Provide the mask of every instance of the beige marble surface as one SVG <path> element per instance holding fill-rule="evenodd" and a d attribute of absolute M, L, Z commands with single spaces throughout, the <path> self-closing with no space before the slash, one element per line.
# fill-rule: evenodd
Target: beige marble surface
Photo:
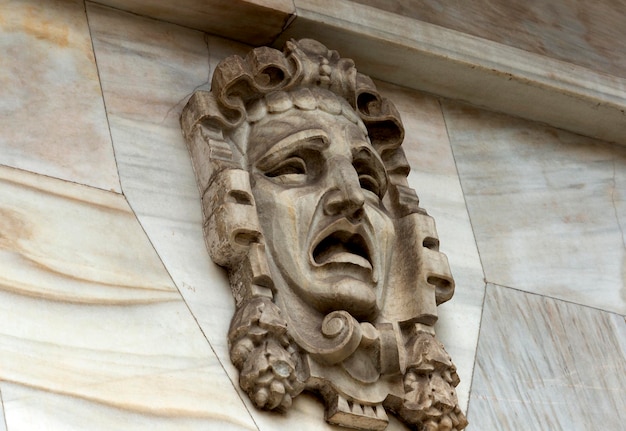
<path fill-rule="evenodd" d="M 444 102 L 444 114 L 487 281 L 615 312 L 626 314 L 626 248 L 624 239 L 626 187 L 626 149 L 621 146 L 607 144 L 539 124 L 491 113 L 451 102 Z"/>
<path fill-rule="evenodd" d="M 21 1 L 1 0 L 0 5 L 0 88 L 0 165 L 11 166 L 71 181 L 118 192 L 120 187 L 106 119 L 83 1 L 71 0 L 48 2 L 42 8 L 40 2 L 28 0 Z"/>
<path fill-rule="evenodd" d="M 219 35 L 226 38 L 256 45 L 263 45 L 271 43 L 280 33 L 292 18 L 295 12 L 295 8 L 292 0 L 230 0 L 226 3 L 222 0 L 179 0 L 175 2 L 167 0 L 95 0 L 95 2 L 138 14 Z"/>
<path fill-rule="evenodd" d="M 626 25 L 626 5 L 623 1 L 603 0 L 584 2 L 573 0 L 560 0 L 552 2 L 512 2 L 504 0 L 475 0 L 471 2 L 452 2 L 444 4 L 437 0 L 351 0 L 357 3 L 371 6 L 403 16 L 430 23 L 561 60 L 613 75 L 626 77 Z"/>
<path fill-rule="evenodd" d="M 156 409 L 148 413 L 111 407 L 85 399 L 42 391 L 6 382 L 2 388 L 13 398 L 10 417 L 10 430 L 37 431 L 57 430 L 62 431 L 93 431 L 130 430 L 136 431 L 155 430 L 169 430 L 173 431 L 188 430 L 229 430 L 236 431 L 256 429 L 251 424 L 236 417 L 228 417 L 229 405 L 220 411 L 212 411 L 210 419 L 200 416 L 189 415 L 179 411 L 174 412 Z M 213 401 L 221 398 L 217 390 L 213 395 Z M 159 388 L 161 393 L 167 390 L 166 386 Z"/>
<path fill-rule="evenodd" d="M 8 430 L 121 429 L 147 429 L 180 430 L 183 423 L 191 429 L 256 429 L 220 364 L 122 195 L 0 166 L 0 315 L 0 386 Z"/>
<path fill-rule="evenodd" d="M 548 430 L 601 431 L 623 429 L 626 418 L 626 352 L 623 345 L 626 338 L 626 323 L 623 316 L 490 284 L 487 291 L 470 405 L 468 430 L 521 430 L 525 429 Z"/>

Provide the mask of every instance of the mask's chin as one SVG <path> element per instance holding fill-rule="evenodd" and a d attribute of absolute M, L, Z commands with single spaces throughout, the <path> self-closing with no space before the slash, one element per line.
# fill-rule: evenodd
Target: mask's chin
<path fill-rule="evenodd" d="M 338 279 L 332 285 L 331 291 L 326 295 L 321 295 L 320 301 L 321 311 L 327 313 L 337 310 L 345 310 L 358 320 L 372 320 L 378 313 L 377 300 L 374 288 L 371 283 L 365 283 L 349 276 L 345 276 Z M 328 303 L 324 307 L 324 302 Z"/>

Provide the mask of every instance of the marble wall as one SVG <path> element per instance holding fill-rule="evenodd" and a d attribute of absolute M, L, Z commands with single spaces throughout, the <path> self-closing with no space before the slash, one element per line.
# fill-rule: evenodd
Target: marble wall
<path fill-rule="evenodd" d="M 626 418 L 626 235 L 626 147 L 594 140 L 547 126 L 480 110 L 453 101 L 442 101 L 444 116 L 488 288 L 486 293 L 469 408 L 470 429 L 482 430 L 519 429 L 615 430 L 623 428 Z"/>
<path fill-rule="evenodd" d="M 2 151 L 2 164 L 120 193 L 120 187 L 108 128 L 105 119 L 106 115 L 101 94 L 89 30 L 82 1 L 55 1 L 47 7 L 40 7 L 34 2 L 2 0 L 0 4 L 0 27 L 2 54 L 0 73 L 2 96 L 0 100 L 0 147 Z"/>
<path fill-rule="evenodd" d="M 75 0 L 46 2 L 0 0 L 0 49 L 5 54 L 0 61 L 0 235 L 0 411 L 0 431 L 150 429 L 340 430 L 323 422 L 321 404 L 313 396 L 301 395 L 287 415 L 258 412 L 238 389 L 237 372 L 228 359 L 226 332 L 234 307 L 224 272 L 210 261 L 202 237 L 200 201 L 190 161 L 178 124 L 179 113 L 193 90 L 207 88 L 216 63 L 228 55 L 245 53 L 249 47 L 198 31 L 92 3 Z M 458 286 L 454 299 L 440 308 L 439 333 L 458 366 L 462 382 L 458 392 L 462 406 L 468 410 L 471 430 L 522 429 L 617 430 L 626 419 L 626 147 L 594 140 L 540 124 L 490 112 L 379 81 L 379 88 L 397 104 L 406 126 L 405 148 L 413 169 L 409 178 L 423 205 L 436 220 L 443 250 L 448 256 Z M 393 418 L 389 430 L 407 429 Z"/>

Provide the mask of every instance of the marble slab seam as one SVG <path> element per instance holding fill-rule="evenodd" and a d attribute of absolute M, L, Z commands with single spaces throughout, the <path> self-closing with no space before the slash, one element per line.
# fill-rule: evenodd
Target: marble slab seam
<path fill-rule="evenodd" d="M 480 317 L 479 321 L 478 330 L 477 345 L 474 351 L 473 364 L 471 375 L 464 378 L 470 378 L 468 403 L 466 407 L 466 413 L 467 417 L 469 417 L 471 406 L 471 396 L 473 392 L 474 376 L 476 372 L 476 365 L 478 357 L 478 344 L 480 341 L 485 304 L 487 296 L 487 292 L 488 284 L 485 279 L 484 285 L 483 296 L 480 311 Z"/>
<path fill-rule="evenodd" d="M 148 232 L 144 226 L 134 207 L 132 200 L 128 198 L 124 191 L 124 187 L 120 179 L 120 187 L 127 203 L 134 215 L 138 223 L 145 235 L 150 245 L 158 257 L 161 264 L 181 296 L 186 306 L 209 346 L 218 359 L 220 365 L 226 374 L 226 370 L 210 341 L 199 323 L 197 318 L 189 306 L 185 297 L 178 286 L 158 250 L 155 246 Z M 101 95 L 103 100 L 109 133 L 112 143 L 114 142 L 109 121 L 109 112 L 104 95 L 96 51 L 93 40 L 92 29 L 86 5 L 88 3 L 110 9 L 117 10 L 117 8 L 111 6 L 95 3 L 91 1 L 85 1 L 85 12 L 89 29 L 91 42 L 96 64 Z M 204 37 L 204 41 L 207 51 L 208 72 L 206 81 L 198 85 L 188 94 L 183 97 L 165 113 L 164 120 L 168 117 L 170 113 L 176 111 L 177 107 L 183 104 L 193 92 L 202 87 L 209 84 L 211 74 L 210 51 L 207 34 L 205 32 Z M 163 21 L 156 18 L 138 15 L 144 18 L 148 18 L 157 21 Z M 133 15 L 137 15 L 133 12 L 120 10 L 121 12 Z M 238 388 L 232 381 L 229 375 L 229 379 L 235 388 Z M 115 146 L 112 144 L 115 156 Z"/>
<path fill-rule="evenodd" d="M 451 139 L 446 118 L 441 100 L 441 98 L 437 98 L 437 104 L 440 109 L 447 139 L 450 144 L 450 150 L 452 154 L 452 159 L 457 176 L 457 180 L 463 196 L 463 201 L 469 222 L 475 247 L 477 253 L 481 271 L 483 278 L 483 295 L 481 303 L 478 330 L 478 335 L 477 340 L 480 340 L 482 326 L 483 314 L 486 298 L 487 282 L 481 255 L 475 235 L 474 228 L 470 212 L 467 203 L 464 187 L 461 181 L 456 158 L 454 152 L 454 148 L 451 144 Z M 474 366 L 469 377 L 470 381 L 469 390 L 470 398 L 471 400 L 472 389 L 476 370 Z M 476 364 L 478 349 L 476 348 L 474 352 L 473 364 Z M 466 412 L 469 416 L 469 412 L 471 405 L 469 402 L 466 408 Z"/>
<path fill-rule="evenodd" d="M 470 429 L 526 429 L 615 430 L 623 428 L 626 399 L 624 389 L 624 370 L 626 366 L 626 354 L 623 341 L 626 335 L 626 327 L 623 316 L 531 293 L 502 287 L 488 284 L 469 412 Z"/>
<path fill-rule="evenodd" d="M 260 429 L 249 409 L 248 403 L 244 400 L 236 382 L 234 382 L 232 377 L 224 365 L 221 357 L 213 346 L 194 312 L 190 306 L 185 295 L 171 273 L 158 250 L 155 246 L 148 232 L 142 223 L 140 218 L 125 194 L 123 195 L 135 218 L 145 235 L 146 239 L 154 251 L 170 280 L 175 287 L 188 311 L 209 347 L 215 356 L 224 374 L 235 390 L 245 409 L 250 417 L 256 428 L 260 431 Z M 0 402 L 1 400 L 1 391 L 0 393 Z"/>
<path fill-rule="evenodd" d="M 112 193 L 117 195 L 121 195 L 124 193 L 111 189 L 105 189 L 101 187 L 94 185 L 87 184 L 73 180 L 65 178 L 61 178 L 56 176 L 34 171 L 34 170 L 27 169 L 20 167 L 16 167 L 9 164 L 4 163 L 0 163 L 0 168 L 5 168 L 16 171 L 24 173 L 33 174 L 45 178 L 53 180 L 57 180 L 62 182 L 76 185 L 100 191 L 107 193 Z"/>
<path fill-rule="evenodd" d="M 103 424 L 108 420 L 122 424 L 124 415 L 129 426 L 113 426 L 108 429 L 145 429 L 144 424 L 157 422 L 159 429 L 205 429 L 202 424 L 219 422 L 235 429 L 257 430 L 224 372 L 189 312 L 172 280 L 122 195 L 4 167 L 0 172 L 2 186 L 0 259 L 3 263 L 1 301 L 3 318 L 0 333 L 2 399 L 8 427 L 14 431 L 40 429 L 107 429 Z M 93 426 L 72 427 L 95 411 L 99 418 Z M 67 414 L 67 404 L 80 403 L 82 407 Z M 59 401 L 66 409 L 52 408 Z"/>
<path fill-rule="evenodd" d="M 233 378 L 224 365 L 221 357 L 211 343 L 198 319 L 188 303 L 186 298 L 181 291 L 178 285 L 175 281 L 159 255 L 159 258 L 163 264 L 163 266 L 180 294 L 185 305 L 197 326 L 205 339 L 223 371 L 226 377 L 233 387 L 243 406 L 257 430 L 261 431 L 255 418 L 250 409 L 249 403 L 244 399 L 242 391 L 239 388 L 237 383 L 233 381 Z M 151 244 L 153 243 L 149 240 Z"/>
<path fill-rule="evenodd" d="M 626 202 L 624 169 L 626 153 L 621 146 L 592 139 L 538 123 L 481 110 L 469 105 L 441 99 L 455 158 L 487 281 L 626 315 L 624 276 L 624 206 Z"/>
<path fill-rule="evenodd" d="M 157 249 L 154 245 L 151 238 L 141 222 L 141 220 L 137 215 L 130 202 L 126 199 L 148 241 L 158 257 L 165 271 L 176 288 L 182 300 L 209 347 L 215 356 L 226 377 L 233 387 L 256 428 L 260 431 L 259 426 L 256 421 L 254 415 L 250 412 L 249 405 L 243 397 L 242 393 L 239 389 L 238 384 L 234 382 L 232 377 L 222 362 L 222 358 L 215 349 L 207 336 L 203 327 L 198 320 L 196 315 L 189 304 L 186 297 L 171 273 Z"/>
<path fill-rule="evenodd" d="M 626 237 L 624 229 L 620 220 L 619 213 L 617 206 L 616 200 L 617 182 L 616 175 L 617 177 L 617 149 L 618 148 L 614 147 L 615 157 L 612 164 L 613 166 L 612 184 L 611 195 L 611 201 L 615 216 L 617 226 L 621 234 L 624 250 L 626 250 Z"/>
<path fill-rule="evenodd" d="M 530 291 L 499 283 L 489 282 L 491 281 L 486 280 L 485 284 L 488 288 L 489 285 L 506 289 L 513 291 L 522 293 L 542 298 L 558 301 L 563 303 L 587 308 L 593 310 L 604 312 L 612 315 L 624 317 L 626 320 L 626 315 L 615 311 L 611 310 L 604 309 L 600 307 L 565 299 L 561 297 L 549 295 L 541 293 Z M 484 305 L 485 305 L 483 300 L 483 313 L 484 311 Z"/>
<path fill-rule="evenodd" d="M 2 396 L 2 391 L 0 387 L 0 411 L 2 414 L 2 421 L 0 421 L 0 431 L 4 431 L 7 430 L 6 417 L 4 413 L 4 402 Z"/>
<path fill-rule="evenodd" d="M 226 377 L 235 390 L 235 392 L 241 401 L 243 406 L 257 429 L 260 431 L 260 429 L 249 409 L 248 403 L 244 400 L 236 382 L 234 382 L 232 377 L 224 365 L 221 357 L 213 346 L 194 312 L 190 306 L 186 297 L 167 266 L 158 250 L 155 246 L 149 233 L 144 226 L 141 220 L 127 196 L 123 193 L 124 198 L 127 203 L 146 238 L 159 260 L 164 270 L 175 287 L 188 311 L 214 355 L 218 362 Z M 1 391 L 0 393 L 0 402 L 1 400 Z M 186 100 L 186 98 L 181 100 Z"/>
<path fill-rule="evenodd" d="M 3 91 L 0 97 L 0 149 L 2 164 L 70 181 L 120 193 L 119 179 L 106 122 L 105 111 L 100 90 L 92 45 L 82 0 L 70 0 L 47 3 L 45 8 L 35 1 L 12 2 L 3 0 L 1 6 L 0 33 L 0 50 L 9 61 L 3 62 L 0 69 Z"/>
<path fill-rule="evenodd" d="M 91 25 L 87 11 L 86 1 L 82 3 L 88 28 L 91 47 L 93 53 L 94 61 L 96 68 L 96 72 L 98 80 L 98 85 L 100 92 L 100 97 L 102 101 L 104 108 L 104 112 L 108 134 L 110 139 L 115 165 L 117 172 L 117 177 L 120 191 L 123 195 L 123 190 L 121 182 L 119 175 L 119 169 L 116 154 L 115 147 L 113 144 L 113 137 L 111 131 L 109 119 L 107 106 L 102 87 L 102 81 L 100 75 L 100 69 L 98 66 L 98 60 L 96 54 L 94 45 Z"/>
<path fill-rule="evenodd" d="M 452 144 L 452 139 L 441 98 L 437 98 L 438 105 L 441 111 L 447 139 L 450 144 L 450 148 L 459 186 L 462 192 L 465 209 L 467 213 L 478 256 L 485 286 L 487 283 L 482 257 L 476 238 L 475 231 L 471 215 L 470 210 L 467 204 L 466 193 L 457 164 L 457 157 L 455 154 L 454 146 Z M 484 303 L 486 295 L 483 295 L 483 301 L 481 309 L 481 322 L 482 320 L 482 310 L 484 307 Z"/>

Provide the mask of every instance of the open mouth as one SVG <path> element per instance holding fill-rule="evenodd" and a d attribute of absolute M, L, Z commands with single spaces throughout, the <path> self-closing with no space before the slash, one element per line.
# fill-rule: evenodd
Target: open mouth
<path fill-rule="evenodd" d="M 360 234 L 338 229 L 322 239 L 313 249 L 312 256 L 315 263 L 320 266 L 332 263 L 344 263 L 356 265 L 371 271 L 373 268 L 371 255 L 365 238 Z"/>

